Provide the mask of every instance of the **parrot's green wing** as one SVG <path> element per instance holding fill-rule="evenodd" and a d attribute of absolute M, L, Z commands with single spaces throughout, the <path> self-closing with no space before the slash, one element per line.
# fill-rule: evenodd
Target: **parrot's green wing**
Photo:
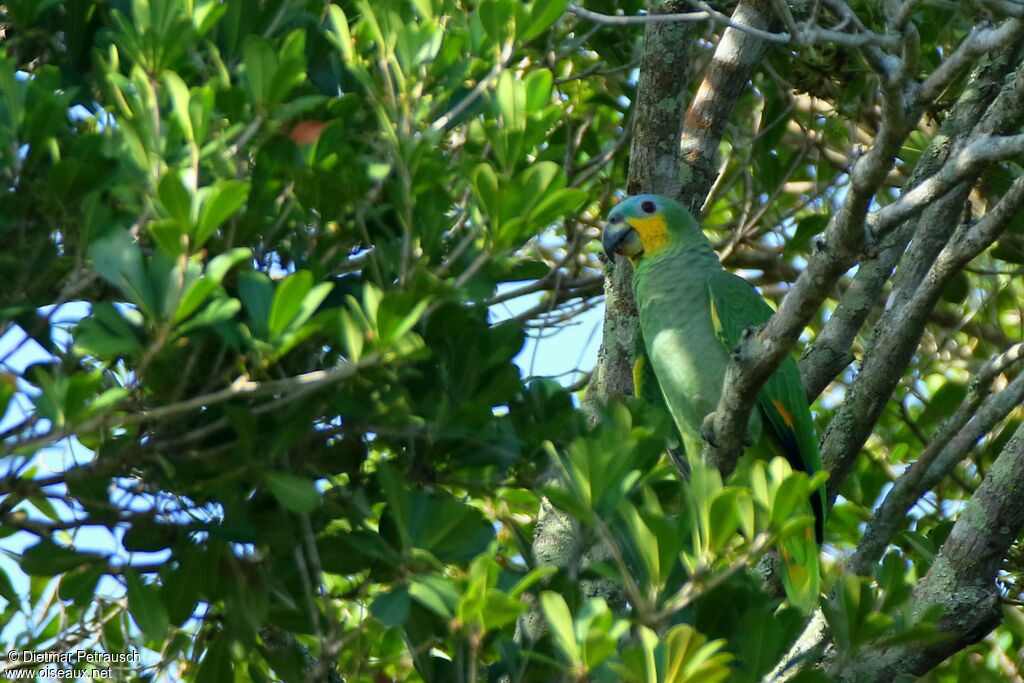
<path fill-rule="evenodd" d="M 635 345 L 633 371 L 634 391 L 635 395 L 646 403 L 653 410 L 660 411 L 673 426 L 675 440 L 667 449 L 668 454 L 684 479 L 688 479 L 690 469 L 682 445 L 683 443 L 673 420 L 656 374 L 646 352 L 646 348 L 641 332 L 637 332 Z"/>
<path fill-rule="evenodd" d="M 788 355 L 757 394 L 757 406 L 768 429 L 764 431 L 777 445 L 792 467 L 812 475 L 821 470 L 817 438 L 796 361 Z M 712 310 L 712 319 L 719 337 L 729 352 L 739 344 L 744 330 L 750 327 L 765 324 L 774 311 L 745 279 L 723 270 L 715 273 L 708 281 Z M 783 553 L 788 569 L 784 582 L 791 599 L 797 597 L 808 606 L 814 606 L 817 600 L 818 572 L 816 544 L 794 539 L 783 544 Z M 826 492 L 823 484 L 810 500 L 815 518 L 815 535 L 819 544 L 823 538 Z"/>

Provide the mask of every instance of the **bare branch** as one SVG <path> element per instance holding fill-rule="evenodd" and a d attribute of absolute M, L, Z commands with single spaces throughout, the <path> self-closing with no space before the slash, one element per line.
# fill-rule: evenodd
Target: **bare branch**
<path fill-rule="evenodd" d="M 975 137 L 937 172 L 901 196 L 899 200 L 871 214 L 868 219 L 868 225 L 880 235 L 884 234 L 900 223 L 915 215 L 947 193 L 957 185 L 975 174 L 984 166 L 995 161 L 1006 160 L 1024 153 L 1024 134 L 1005 136 L 983 134 Z"/>
<path fill-rule="evenodd" d="M 690 50 L 692 43 L 692 24 L 668 23 L 646 23 L 636 103 L 630 118 L 633 124 L 628 189 L 629 193 L 654 192 L 674 195 L 679 185 L 678 152 L 690 65 Z M 606 266 L 604 288 L 606 309 L 597 363 L 588 386 L 582 407 L 595 417 L 598 413 L 596 406 L 611 398 L 619 398 L 633 394 L 632 362 L 638 331 L 637 311 L 631 285 L 632 269 L 626 260 Z M 538 563 L 578 570 L 581 564 L 606 558 L 610 551 L 605 543 L 583 549 L 576 520 L 543 498 L 531 546 Z M 535 601 L 518 622 L 517 638 L 525 634 L 534 638 L 546 631 L 547 624 Z M 591 594 L 601 593 L 612 602 L 619 602 L 615 585 L 606 580 L 590 583 Z M 680 7 L 676 1 L 656 3 L 658 13 L 671 14 Z M 549 481 L 556 476 L 552 467 L 545 476 Z"/>
<path fill-rule="evenodd" d="M 945 420 L 930 440 L 915 463 L 897 480 L 873 515 L 863 536 L 847 566 L 850 571 L 863 575 L 869 574 L 903 521 L 906 513 L 924 493 L 936 486 L 956 464 L 962 461 L 982 437 L 989 432 L 1000 422 L 1024 399 L 1024 372 L 1001 391 L 989 397 L 991 382 L 1011 365 L 1024 359 L 1024 344 L 1018 343 L 999 356 L 985 364 L 978 372 L 966 398 L 952 416 Z"/>
<path fill-rule="evenodd" d="M 871 45 L 889 48 L 897 48 L 898 42 L 891 37 L 866 30 L 861 26 L 857 32 L 848 32 L 837 29 L 815 26 L 793 31 L 794 25 L 789 32 L 775 33 L 736 20 L 735 14 L 731 17 L 717 10 L 708 3 L 701 0 L 688 0 L 688 4 L 699 9 L 691 12 L 655 13 L 640 15 L 611 15 L 599 13 L 574 5 L 569 6 L 568 11 L 584 20 L 607 26 L 624 26 L 681 23 L 697 23 L 710 20 L 724 27 L 737 30 L 764 41 L 782 45 L 806 45 L 829 43 L 853 47 Z"/>
<path fill-rule="evenodd" d="M 874 257 L 862 262 L 850 286 L 822 331 L 806 350 L 800 364 L 802 377 L 809 396 L 816 397 L 839 372 L 853 361 L 853 342 L 871 311 L 876 305 L 891 274 L 917 229 L 917 223 L 909 221 L 889 231 L 876 246 Z M 909 184 L 912 187 L 938 172 L 949 156 L 958 152 L 958 142 L 971 131 L 1003 133 L 1013 129 L 1004 127 L 1003 121 L 1014 121 L 1020 112 L 1015 93 L 1024 89 L 1019 86 L 1024 68 L 1018 68 L 1015 79 L 1000 91 L 1003 79 L 1015 63 L 1016 45 L 984 59 L 973 72 L 970 80 L 915 168 Z M 931 257 L 923 263 L 931 265 Z M 901 278 L 907 273 L 903 268 Z"/>
<path fill-rule="evenodd" d="M 648 23 L 646 27 L 637 96 L 632 117 L 633 124 L 627 192 L 634 194 L 648 191 L 675 196 L 679 186 L 679 147 L 689 72 L 692 26 L 676 23 Z M 631 366 L 638 326 L 636 308 L 631 286 L 632 268 L 626 260 L 620 260 L 607 268 L 604 288 L 606 309 L 601 346 L 593 378 L 588 387 L 585 405 L 611 398 L 631 395 L 633 391 Z M 659 13 L 671 14 L 681 6 L 676 1 L 658 4 Z"/>
<path fill-rule="evenodd" d="M 995 240 L 1024 204 L 1024 179 L 1018 178 L 998 205 L 974 226 L 962 227 L 940 254 L 917 289 L 901 298 L 896 291 L 892 297 L 903 301 L 888 308 L 876 328 L 877 332 L 865 356 L 863 365 L 843 404 L 834 416 L 822 445 L 822 462 L 831 474 L 828 485 L 830 498 L 834 498 L 853 466 L 854 461 L 918 345 L 931 310 L 937 302 L 945 285 L 954 274 Z M 935 223 L 956 223 L 956 214 L 949 215 L 950 207 L 946 204 L 947 198 L 935 205 L 930 220 Z"/>
<path fill-rule="evenodd" d="M 607 26 L 632 26 L 641 25 L 703 22 L 712 18 L 710 14 L 704 11 L 681 13 L 656 13 L 641 15 L 610 15 L 597 12 L 575 5 L 569 5 L 568 12 L 588 21 Z"/>
<path fill-rule="evenodd" d="M 117 417 L 117 425 L 130 425 L 156 421 L 220 403 L 243 397 L 253 398 L 282 393 L 292 400 L 324 387 L 352 377 L 359 371 L 378 364 L 382 358 L 379 354 L 370 354 L 363 359 L 326 370 L 317 370 L 277 380 L 258 382 L 242 375 L 225 388 L 211 393 L 167 405 L 142 410 Z M 7 444 L 4 449 L 4 453 L 35 449 L 62 440 L 74 434 L 86 433 L 102 427 L 111 417 L 108 412 L 78 424 L 52 431 L 18 442 Z"/>
<path fill-rule="evenodd" d="M 671 195 L 682 201 L 695 215 L 703 204 L 718 172 L 718 150 L 726 124 L 754 69 L 764 54 L 766 46 L 763 41 L 749 33 L 731 28 L 723 33 L 692 104 L 686 113 L 681 146 L 682 160 L 689 172 L 681 179 L 682 183 Z M 765 28 L 768 24 L 767 3 L 763 0 L 738 3 L 733 16 L 734 23 Z"/>
<path fill-rule="evenodd" d="M 919 102 L 929 102 L 942 92 L 962 70 L 974 62 L 979 56 L 999 49 L 1013 42 L 1024 33 L 1024 21 L 1013 17 L 994 28 L 974 28 L 952 54 L 940 63 L 938 67 L 926 78 L 917 94 Z"/>
<path fill-rule="evenodd" d="M 951 654 L 983 638 L 1002 620 L 1002 610 L 996 576 L 1005 555 L 1024 524 L 1024 506 L 1019 503 L 1024 487 L 1024 432 L 1018 431 L 1003 450 L 973 497 L 969 500 L 928 572 L 918 583 L 910 600 L 913 617 L 919 619 L 936 606 L 942 607 L 942 615 L 937 624 L 945 639 L 907 642 L 866 652 L 860 657 L 835 662 L 830 673 L 840 681 L 891 680 L 922 675 Z"/>

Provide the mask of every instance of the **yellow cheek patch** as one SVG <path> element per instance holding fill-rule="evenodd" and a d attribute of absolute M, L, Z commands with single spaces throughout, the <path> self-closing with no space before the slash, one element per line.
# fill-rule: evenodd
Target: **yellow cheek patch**
<path fill-rule="evenodd" d="M 648 217 L 641 217 L 627 218 L 626 222 L 639 234 L 644 251 L 648 255 L 653 255 L 662 249 L 668 242 L 668 232 L 665 220 L 659 214 Z"/>
<path fill-rule="evenodd" d="M 790 428 L 794 428 L 793 420 L 791 415 L 784 407 L 781 401 L 777 399 L 773 401 L 773 405 L 782 417 L 785 422 Z"/>

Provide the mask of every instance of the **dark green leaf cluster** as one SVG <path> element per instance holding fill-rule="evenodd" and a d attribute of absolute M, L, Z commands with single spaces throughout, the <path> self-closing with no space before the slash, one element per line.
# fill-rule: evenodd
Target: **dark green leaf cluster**
<path fill-rule="evenodd" d="M 576 359 L 579 350 L 545 340 L 549 332 L 572 328 L 600 301 L 602 268 L 594 241 L 601 217 L 625 186 L 642 28 L 593 24 L 572 14 L 567 0 L 17 0 L 0 4 L 0 479 L 0 622 L 2 650 L 144 652 L 143 665 L 117 669 L 113 679 L 423 681 L 757 681 L 772 670 L 803 626 L 805 615 L 761 579 L 777 548 L 811 528 L 800 503 L 817 484 L 778 461 L 747 463 L 729 480 L 698 464 L 685 484 L 664 453 L 670 429 L 640 403 L 580 410 L 581 396 L 554 378 L 527 376 L 522 349 Z M 836 596 L 824 610 L 839 661 L 863 656 L 864 647 L 933 640 L 936 615 L 910 617 L 912 585 L 930 569 L 958 511 L 1020 420 L 1019 410 L 915 510 L 871 578 L 843 576 L 841 566 L 894 477 L 970 394 L 970 370 L 1021 337 L 1023 222 L 1018 217 L 998 242 L 947 285 L 920 348 L 830 516 L 822 586 Z M 773 299 L 796 279 L 849 188 L 849 164 L 878 132 L 878 81 L 857 51 L 822 44 L 771 47 L 738 102 L 721 145 L 721 171 L 701 219 L 728 267 L 742 270 Z M 917 3 L 922 77 L 932 72 L 984 12 L 976 3 Z M 1024 644 L 1024 626 L 1013 618 L 996 636 L 954 657 L 935 680 L 980 680 Z M 906 143 L 875 203 L 890 204 L 929 151 L 948 107 L 965 89 L 960 78 Z M 1010 187 L 1021 169 L 1007 163 L 987 170 L 972 197 L 979 215 Z M 722 26 L 708 22 L 693 52 L 695 93 Z M 816 405 L 819 427 L 826 425 L 852 376 L 852 369 Z M 592 0 L 590 11 L 636 15 L 646 6 L 638 0 Z M 1008 594 L 1019 594 L 1024 555 L 1015 548 L 1001 577 Z M 887 30 L 875 2 L 849 3 L 873 31 Z M 565 544 L 538 546 L 538 526 L 565 523 Z M 809 327 L 817 334 L 836 308 L 832 298 Z M 853 351 L 867 344 L 873 312 Z"/>

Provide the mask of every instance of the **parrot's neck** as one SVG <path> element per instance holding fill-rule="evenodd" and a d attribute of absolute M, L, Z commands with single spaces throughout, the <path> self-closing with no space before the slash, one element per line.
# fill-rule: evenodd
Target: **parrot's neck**
<path fill-rule="evenodd" d="M 721 268 L 720 262 L 710 243 L 705 238 L 699 241 L 679 242 L 668 245 L 653 255 L 643 255 L 633 263 L 637 271 L 644 270 L 653 273 L 657 271 L 668 270 L 673 271 L 678 268 L 708 268 L 717 269 Z"/>
<path fill-rule="evenodd" d="M 680 300 L 693 300 L 698 310 L 709 309 L 707 281 L 712 273 L 720 271 L 722 267 L 710 244 L 705 241 L 701 243 L 693 242 L 669 245 L 655 255 L 642 256 L 636 265 L 633 282 L 635 292 L 642 319 L 650 315 L 652 320 L 660 319 L 660 313 L 655 313 L 656 309 L 663 308 L 670 310 L 677 307 Z"/>

